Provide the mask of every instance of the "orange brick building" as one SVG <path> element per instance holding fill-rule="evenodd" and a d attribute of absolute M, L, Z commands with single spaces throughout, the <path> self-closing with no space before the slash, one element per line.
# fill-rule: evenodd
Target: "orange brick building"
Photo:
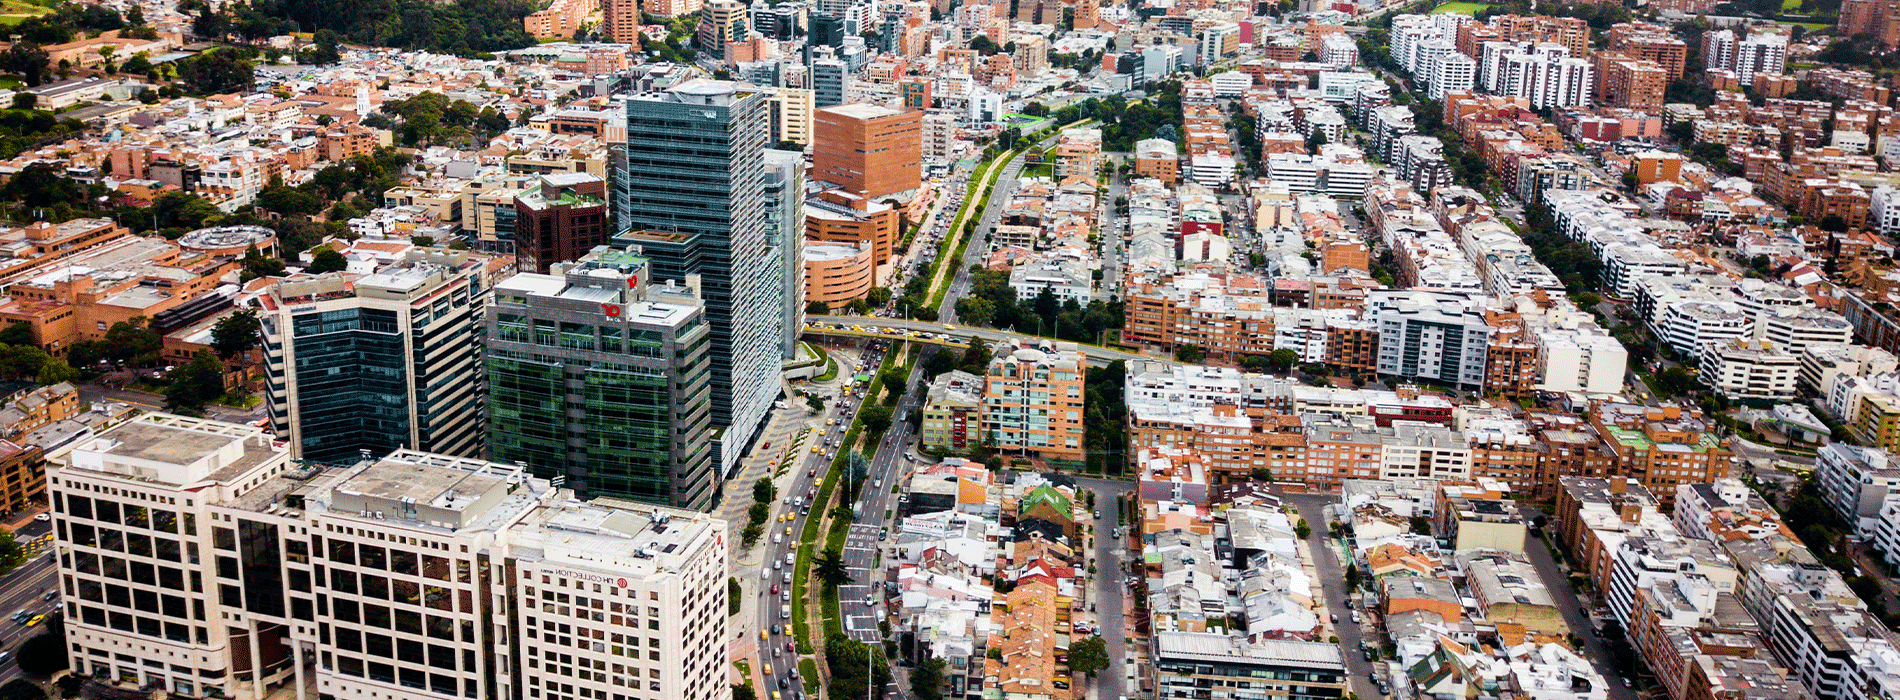
<path fill-rule="evenodd" d="M 836 185 L 852 193 L 869 199 L 918 190 L 921 177 L 922 112 L 897 110 L 871 104 L 849 104 L 816 110 L 811 178 Z"/>

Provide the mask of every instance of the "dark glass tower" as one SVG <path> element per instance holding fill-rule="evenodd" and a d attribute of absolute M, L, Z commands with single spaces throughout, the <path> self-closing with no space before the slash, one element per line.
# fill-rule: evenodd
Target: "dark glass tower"
<path fill-rule="evenodd" d="M 636 94 L 627 103 L 627 143 L 624 168 L 615 173 L 616 221 L 624 229 L 615 239 L 617 247 L 637 247 L 650 261 L 655 280 L 697 278 L 711 335 L 711 414 L 722 472 L 729 472 L 758 430 L 779 389 L 780 286 L 775 282 L 777 261 L 768 240 L 764 150 L 773 142 L 768 93 L 751 86 L 724 81 L 692 80 L 660 92 Z"/>

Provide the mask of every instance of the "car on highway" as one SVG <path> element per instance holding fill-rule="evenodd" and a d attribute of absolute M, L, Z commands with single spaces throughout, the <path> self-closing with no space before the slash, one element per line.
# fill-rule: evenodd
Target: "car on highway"
<path fill-rule="evenodd" d="M 43 522 L 48 521 L 51 519 L 49 514 L 45 513 L 35 514 L 33 520 Z"/>
<path fill-rule="evenodd" d="M 764 674 L 769 677 L 774 675 L 773 668 L 769 663 L 762 664 L 762 669 Z"/>
<path fill-rule="evenodd" d="M 57 598 L 59 594 L 57 591 L 53 591 L 47 593 L 42 596 L 42 600 L 47 601 L 51 601 Z"/>
<path fill-rule="evenodd" d="M 816 470 L 817 469 L 813 468 L 808 470 L 808 477 L 814 477 L 815 479 L 816 474 Z"/>

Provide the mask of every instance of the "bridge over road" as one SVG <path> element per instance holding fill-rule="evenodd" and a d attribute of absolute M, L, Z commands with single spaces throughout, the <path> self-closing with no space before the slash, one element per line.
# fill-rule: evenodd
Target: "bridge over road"
<path fill-rule="evenodd" d="M 1051 339 L 994 329 L 913 320 L 852 316 L 815 316 L 809 316 L 802 332 L 808 335 L 894 339 L 928 343 L 955 348 L 967 347 L 971 337 L 977 337 L 992 345 L 1005 341 L 1023 342 Z M 1077 343 L 1091 366 L 1102 367 L 1115 360 L 1133 361 L 1142 360 L 1173 362 L 1172 358 L 1131 352 L 1094 345 Z M 915 332 L 917 336 L 906 335 Z"/>

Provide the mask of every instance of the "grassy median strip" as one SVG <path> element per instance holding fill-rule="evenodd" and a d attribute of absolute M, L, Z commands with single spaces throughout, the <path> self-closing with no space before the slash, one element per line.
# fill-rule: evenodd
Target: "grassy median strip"
<path fill-rule="evenodd" d="M 977 172 L 981 173 L 968 184 L 964 204 L 947 230 L 952 238 L 946 239 L 940 246 L 937 258 L 933 264 L 931 279 L 931 296 L 927 308 L 936 308 L 940 306 L 949 281 L 944 279 L 945 269 L 949 270 L 950 280 L 954 280 L 955 268 L 949 266 L 960 260 L 974 231 L 966 232 L 962 230 L 974 211 L 978 216 L 986 207 L 995 179 L 1010 160 L 1017 155 L 1012 149 L 978 166 Z M 954 255 L 947 254 L 952 242 L 956 242 Z M 983 190 L 981 196 L 977 194 L 979 189 Z"/>
<path fill-rule="evenodd" d="M 819 524 L 827 514 L 818 504 L 828 504 L 838 484 L 839 476 L 848 465 L 851 448 L 856 442 L 862 429 L 862 418 L 855 414 L 837 453 L 825 475 L 813 501 L 813 513 L 807 517 L 799 535 L 799 544 L 793 570 L 792 598 L 799 603 L 792 606 L 791 622 L 799 654 L 810 654 L 815 651 L 804 619 L 806 597 L 813 558 L 813 545 L 819 538 Z M 887 351 L 866 393 L 866 397 L 875 397 L 882 383 L 883 368 L 890 362 L 891 353 Z M 836 611 L 835 592 L 825 610 Z M 827 619 L 836 613 L 826 612 Z M 861 401 L 860 410 L 865 404 Z"/>

